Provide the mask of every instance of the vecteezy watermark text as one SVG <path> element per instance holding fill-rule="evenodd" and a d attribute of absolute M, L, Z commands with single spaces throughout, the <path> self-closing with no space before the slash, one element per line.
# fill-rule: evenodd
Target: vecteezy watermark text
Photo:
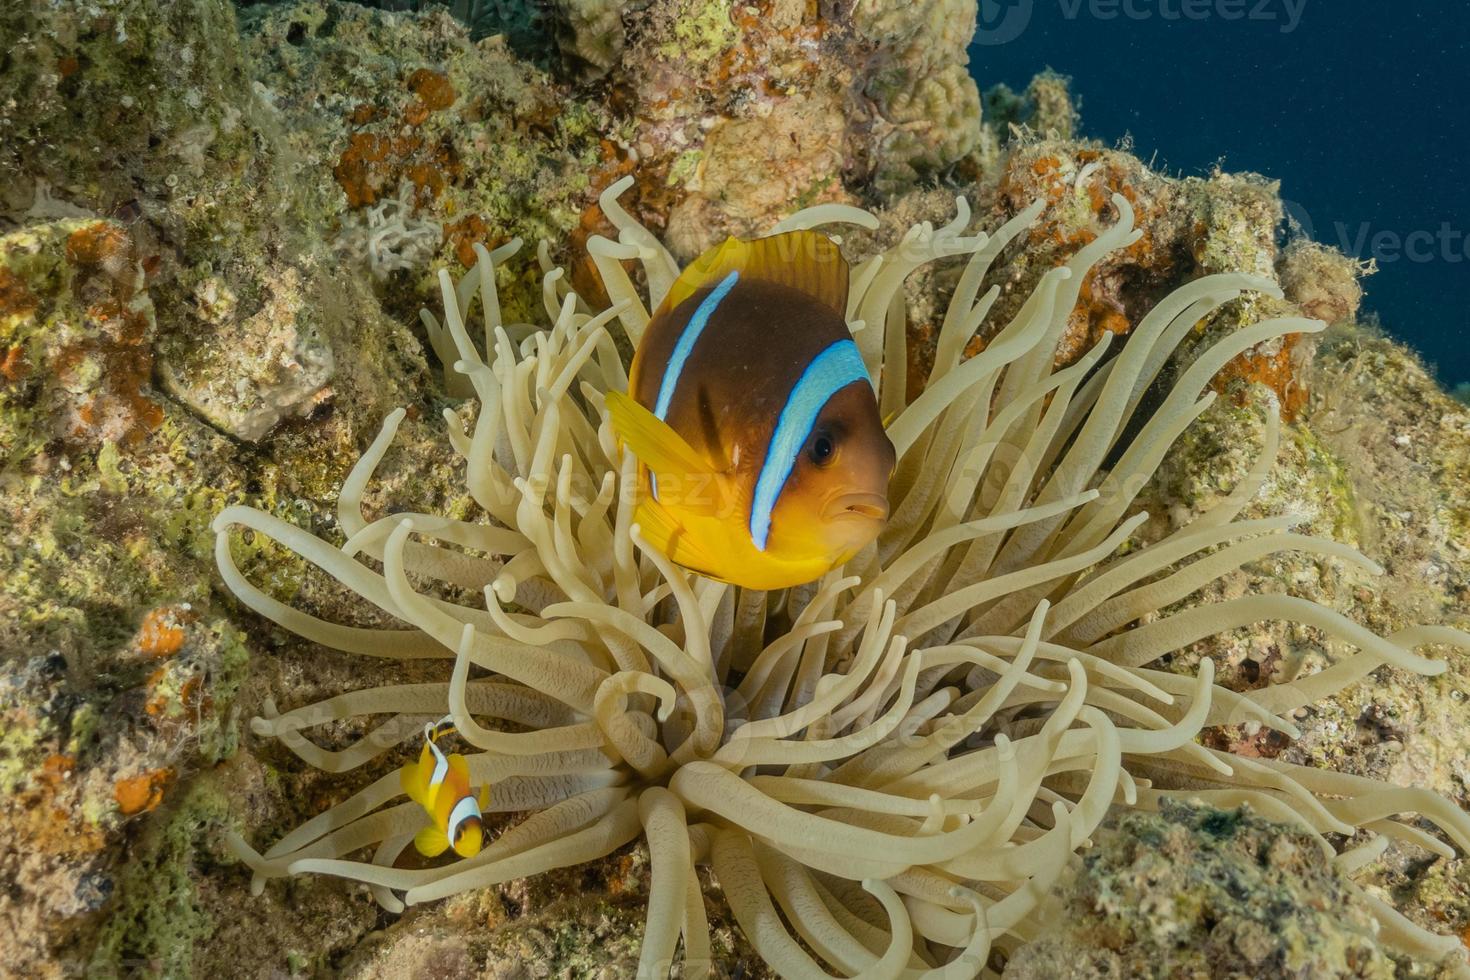
<path fill-rule="evenodd" d="M 1212 20 L 1277 24 L 1282 33 L 1292 33 L 1300 24 L 1308 0 L 1056 0 L 1067 20 L 1076 20 L 1083 16 L 1098 20 L 1149 20 L 1202 22 Z"/>
<path fill-rule="evenodd" d="M 1372 258 L 1382 265 L 1403 261 L 1418 264 L 1438 262 L 1458 264 L 1470 261 L 1470 236 L 1444 221 L 1437 230 L 1420 229 L 1404 233 L 1388 229 L 1375 229 L 1366 221 L 1354 227 L 1344 222 L 1334 222 L 1340 249 L 1349 255 Z"/>
<path fill-rule="evenodd" d="M 1290 233 L 1332 246 L 1347 255 L 1385 265 L 1406 262 L 1412 264 L 1443 263 L 1453 265 L 1470 263 L 1470 233 L 1449 221 L 1440 221 L 1437 227 L 1398 228 L 1384 227 L 1369 221 L 1351 222 L 1333 221 L 1330 228 L 1314 221 L 1305 207 L 1297 201 L 1283 200 L 1283 207 Z"/>
<path fill-rule="evenodd" d="M 1300 27 L 1308 0 L 1047 0 L 1055 3 L 1062 18 L 1071 23 L 1085 18 L 1100 21 L 1132 21 L 1199 22 L 1212 21 L 1274 25 L 1282 34 L 1290 34 Z M 975 44 L 986 46 L 1002 45 L 1017 39 L 1029 26 L 1036 11 L 1037 0 L 980 0 Z"/>

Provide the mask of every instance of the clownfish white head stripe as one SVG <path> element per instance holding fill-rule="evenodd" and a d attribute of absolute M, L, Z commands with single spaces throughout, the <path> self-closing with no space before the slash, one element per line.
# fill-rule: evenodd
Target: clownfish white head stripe
<path fill-rule="evenodd" d="M 471 820 L 479 821 L 482 816 L 478 802 L 473 795 L 467 795 L 458 800 L 451 811 L 448 822 L 447 834 L 452 844 L 458 842 Z"/>

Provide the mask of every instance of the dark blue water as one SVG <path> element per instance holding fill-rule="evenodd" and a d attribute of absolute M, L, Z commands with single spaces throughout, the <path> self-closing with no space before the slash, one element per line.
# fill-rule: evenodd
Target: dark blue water
<path fill-rule="evenodd" d="M 1449 0 L 981 0 L 982 27 L 971 50 L 972 70 L 983 88 L 1002 80 L 1019 91 L 1039 69 L 1049 66 L 1074 78 L 1074 91 L 1082 100 L 1082 134 L 1110 142 L 1131 134 L 1138 156 L 1174 173 L 1203 174 L 1219 161 L 1228 170 L 1250 170 L 1281 180 L 1284 199 L 1317 239 L 1364 259 L 1377 258 L 1379 273 L 1366 281 L 1366 311 L 1377 313 L 1387 330 L 1419 350 L 1449 385 L 1470 380 L 1470 69 L 1470 5 Z"/>

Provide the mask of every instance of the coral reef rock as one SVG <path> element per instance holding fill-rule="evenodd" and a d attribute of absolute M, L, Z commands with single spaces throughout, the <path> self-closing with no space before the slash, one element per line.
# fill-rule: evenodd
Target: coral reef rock
<path fill-rule="evenodd" d="M 1245 808 L 1229 811 L 1183 803 L 1167 803 L 1159 814 L 1129 814 L 1104 830 L 1072 880 L 1058 887 L 1054 920 L 1063 927 L 1023 947 L 1004 967 L 1007 980 L 1201 976 L 1356 978 L 1396 976 L 1392 957 L 1379 945 L 1376 926 L 1362 900 L 1351 894 L 1312 838 L 1255 817 Z"/>

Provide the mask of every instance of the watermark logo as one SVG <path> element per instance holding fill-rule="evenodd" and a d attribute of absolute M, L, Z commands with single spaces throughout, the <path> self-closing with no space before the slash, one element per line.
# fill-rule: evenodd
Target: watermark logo
<path fill-rule="evenodd" d="M 1171 22 L 1244 22 L 1276 25 L 1282 34 L 1292 34 L 1301 24 L 1307 0 L 1058 0 L 1064 18 L 1070 21 L 1086 16 L 1099 21 L 1127 20 L 1138 22 L 1156 20 Z"/>
<path fill-rule="evenodd" d="M 1374 227 L 1371 222 L 1361 222 L 1354 225 L 1344 222 L 1333 222 L 1338 248 L 1349 255 L 1371 259 L 1381 265 L 1405 262 L 1416 264 L 1442 263 L 1454 265 L 1470 262 L 1470 236 L 1447 221 L 1443 221 L 1435 229 L 1423 228 L 1407 231 Z"/>
<path fill-rule="evenodd" d="M 1405 262 L 1419 265 L 1437 263 L 1456 265 L 1470 263 L 1470 234 L 1448 221 L 1441 221 L 1436 227 L 1402 228 L 1382 227 L 1371 221 L 1350 222 L 1336 221 L 1320 227 L 1300 202 L 1283 200 L 1283 208 L 1289 237 L 1310 239 L 1333 247 L 1347 255 L 1374 262 L 1381 266 Z"/>
<path fill-rule="evenodd" d="M 1006 44 L 1019 38 L 1031 23 L 1034 0 L 979 0 L 975 43 L 981 46 L 994 46 Z"/>
<path fill-rule="evenodd" d="M 1299 202 L 1283 199 L 1282 204 L 1284 216 L 1289 236 L 1296 238 L 1306 238 L 1314 241 L 1318 240 L 1315 225 L 1311 216 L 1307 209 Z"/>

